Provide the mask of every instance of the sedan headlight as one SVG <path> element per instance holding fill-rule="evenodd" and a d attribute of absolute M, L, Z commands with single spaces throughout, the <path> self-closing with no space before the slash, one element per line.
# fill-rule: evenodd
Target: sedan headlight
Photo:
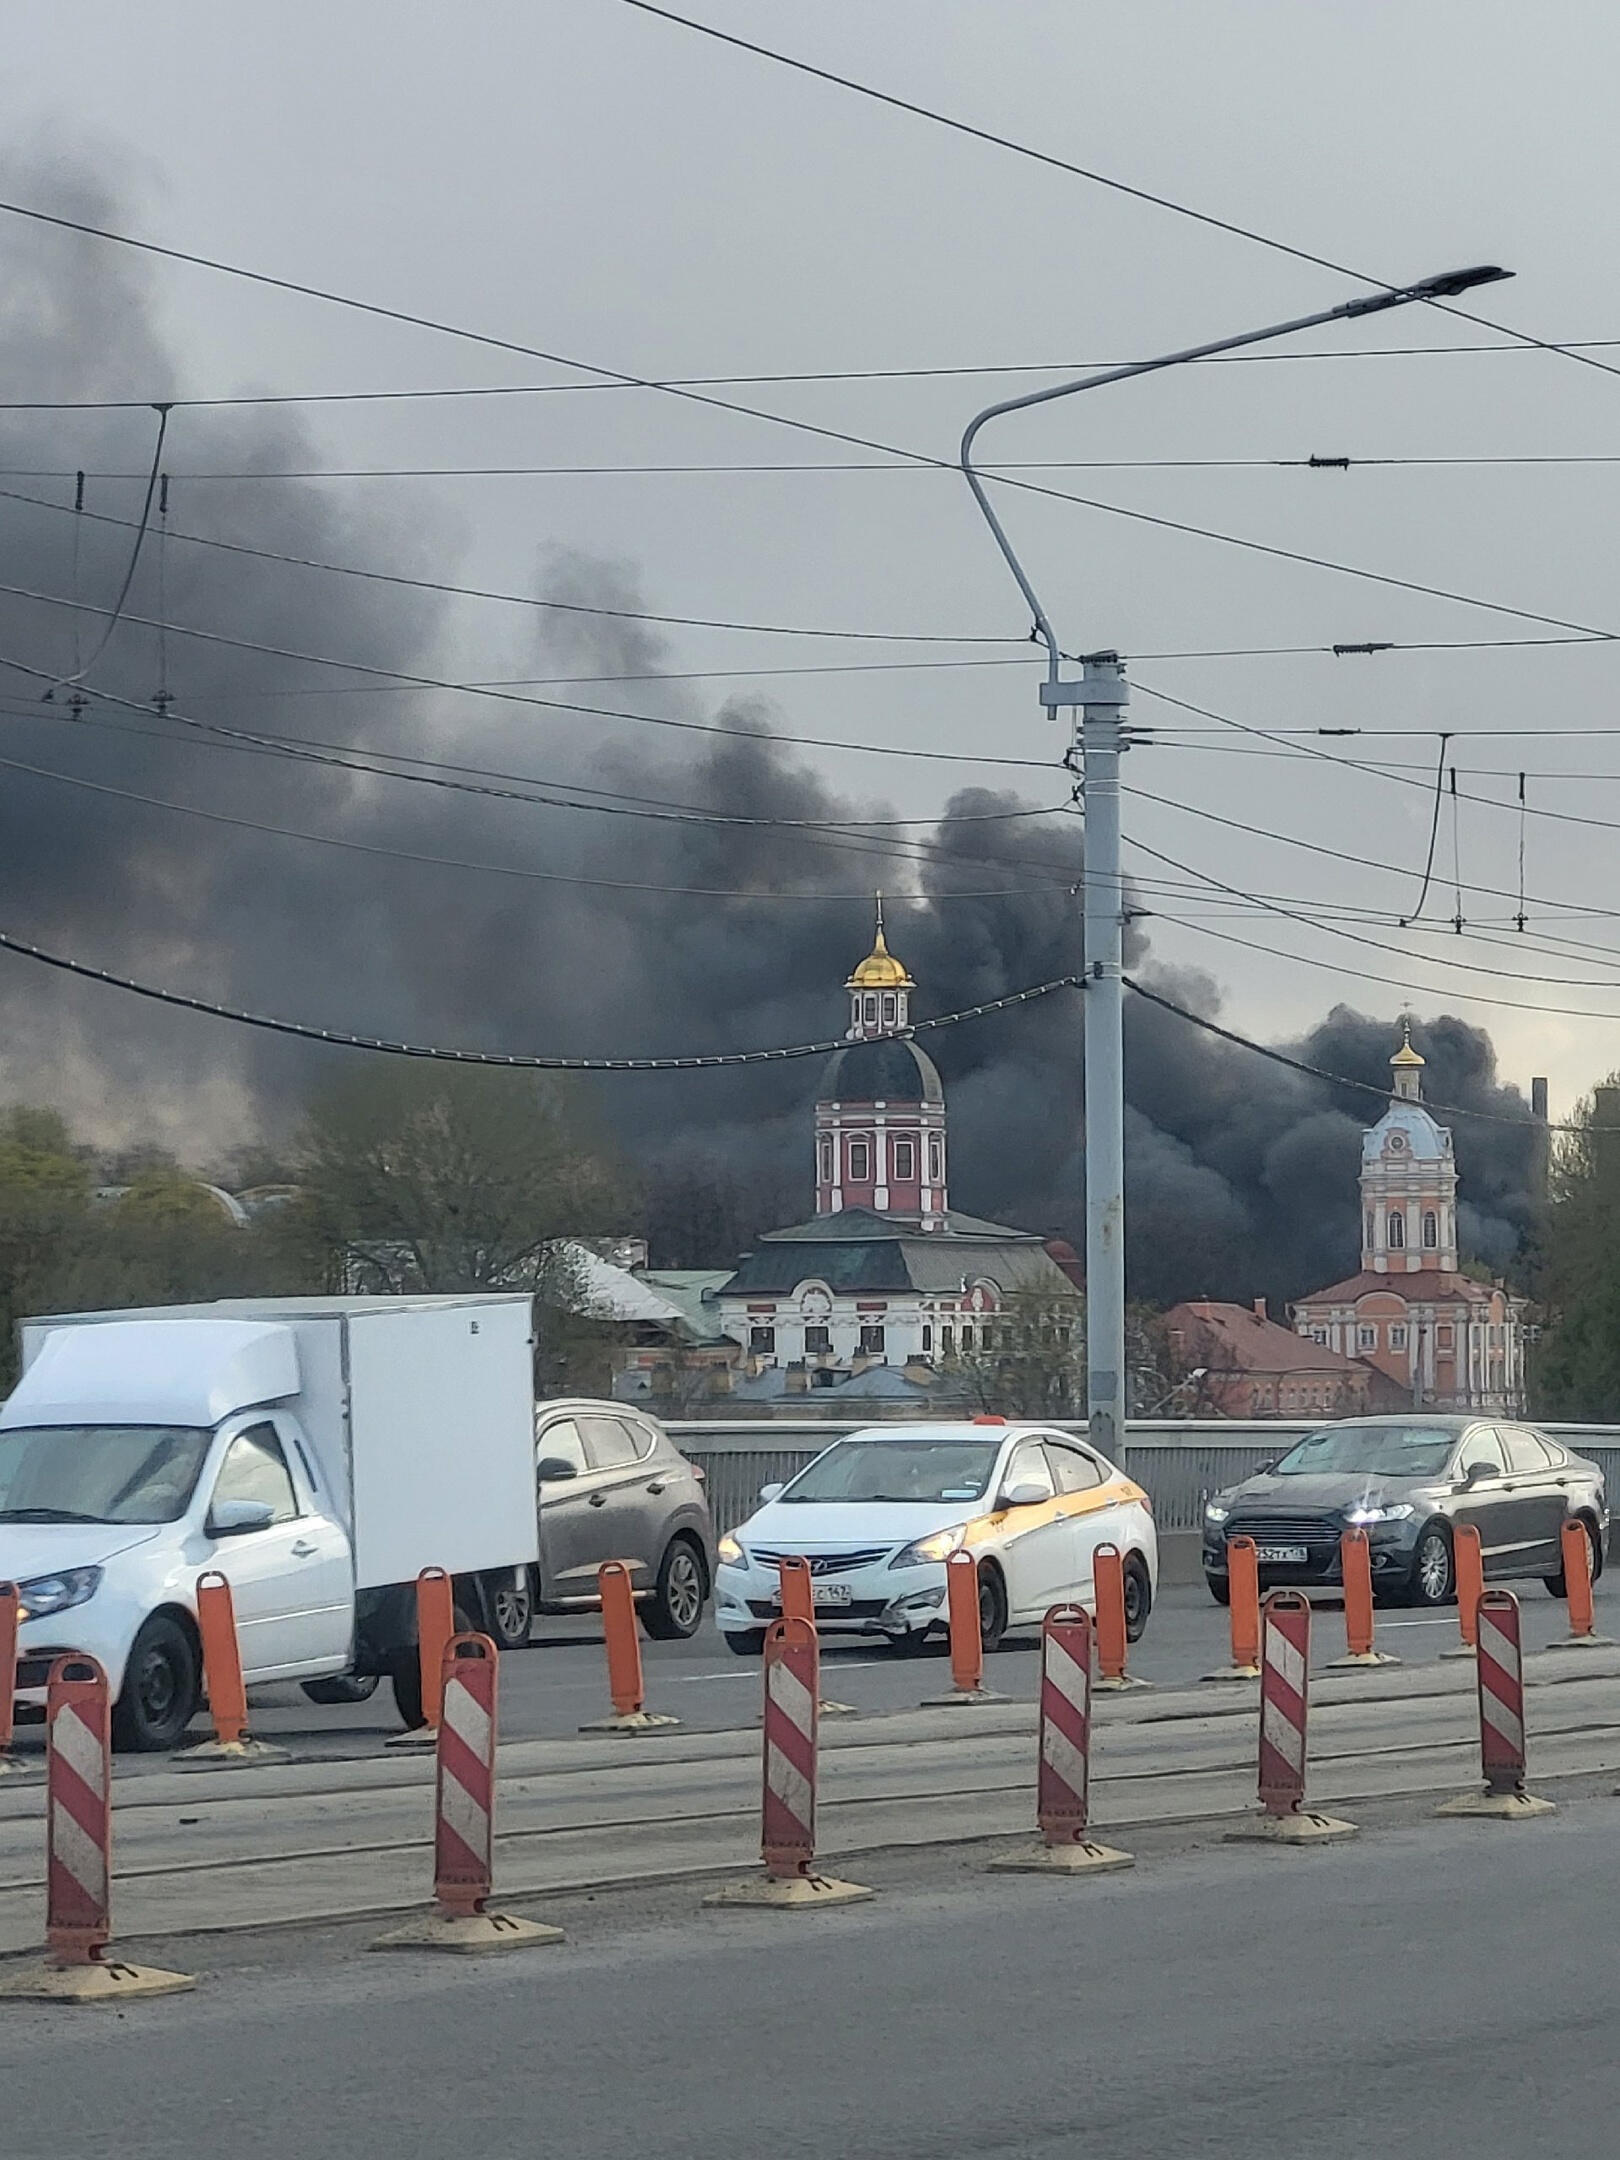
<path fill-rule="evenodd" d="M 959 1525 L 946 1528 L 916 1539 L 896 1554 L 890 1564 L 894 1568 L 942 1562 L 962 1546 L 966 1527 Z"/>
<path fill-rule="evenodd" d="M 94 1593 L 102 1579 L 103 1569 L 98 1566 L 71 1569 L 23 1581 L 18 1586 L 20 1604 L 19 1621 L 61 1612 L 86 1602 Z"/>
<path fill-rule="evenodd" d="M 1213 1501 L 1205 1504 L 1204 1515 L 1206 1521 L 1213 1524 L 1218 1524 L 1227 1520 L 1231 1512 L 1229 1506 Z"/>
<path fill-rule="evenodd" d="M 717 1557 L 721 1563 L 733 1566 L 748 1566 L 748 1557 L 746 1551 L 734 1537 L 728 1533 L 719 1539 L 716 1547 Z"/>
<path fill-rule="evenodd" d="M 1362 1505 L 1346 1511 L 1345 1519 L 1348 1524 L 1359 1526 L 1407 1519 L 1414 1513 L 1412 1502 L 1399 1502 L 1387 1505 Z"/>

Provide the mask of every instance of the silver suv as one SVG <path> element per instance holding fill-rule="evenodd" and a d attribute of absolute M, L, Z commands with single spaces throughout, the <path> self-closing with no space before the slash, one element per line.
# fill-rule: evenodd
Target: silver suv
<path fill-rule="evenodd" d="M 576 1610 L 597 1604 L 597 1567 L 608 1559 L 624 1560 L 630 1568 L 644 1628 L 655 1639 L 685 1639 L 697 1633 L 713 1581 L 715 1535 L 700 1471 L 682 1456 L 657 1421 L 638 1409 L 583 1399 L 558 1399 L 537 1405 L 536 1450 L 540 1564 L 532 1600 L 543 1613 Z"/>

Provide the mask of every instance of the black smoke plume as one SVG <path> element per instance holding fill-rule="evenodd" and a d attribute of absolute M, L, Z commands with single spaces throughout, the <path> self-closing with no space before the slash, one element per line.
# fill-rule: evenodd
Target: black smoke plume
<path fill-rule="evenodd" d="M 0 927 L 73 956 L 197 994 L 335 1027 L 465 1045 L 612 1056 L 777 1045 L 838 1032 L 846 971 L 868 948 L 873 890 L 888 892 L 891 940 L 918 978 L 920 1012 L 953 1010 L 1078 968 L 1079 821 L 1069 815 L 1010 818 L 1014 797 L 965 789 L 937 830 L 827 832 L 908 808 L 838 793 L 794 746 L 768 739 L 777 714 L 754 699 L 707 706 L 672 682 L 583 690 L 580 698 L 725 732 L 628 723 L 391 685 L 232 645 L 122 623 L 88 679 L 141 709 L 85 704 L 8 666 L 0 675 Z M 1131 1287 L 1139 1297 L 1294 1295 L 1355 1266 L 1357 1144 L 1367 1099 L 1292 1075 L 1139 1003 L 1129 1010 Z M 59 1105 L 109 1149 L 155 1139 L 200 1163 L 256 1137 L 284 1140 L 310 1087 L 343 1055 L 158 1008 L 9 959 L 0 962 L 0 1092 Z M 647 627 L 615 615 L 500 609 L 169 540 L 144 550 L 129 608 L 256 645 L 450 678 L 656 673 L 667 650 Z M 809 1209 L 812 1063 L 599 1082 L 599 1103 L 643 1173 L 658 1258 L 722 1264 L 758 1231 Z M 426 499 L 309 483 L 204 478 L 321 463 L 309 425 L 282 409 L 178 409 L 166 449 L 173 530 L 303 557 L 453 578 L 458 537 Z M 1081 1241 L 1079 999 L 1064 994 L 927 1039 L 949 1087 L 956 1206 Z M 7 400 L 162 399 L 192 387 L 159 330 L 143 262 L 87 238 L 13 224 L 0 233 L 0 378 Z M 145 473 L 157 420 L 148 411 L 0 413 L 0 487 L 48 506 L 0 497 L 0 586 L 107 607 L 129 560 L 130 530 L 67 514 L 80 468 L 89 511 L 135 517 Z M 757 824 L 535 808 L 226 746 L 179 724 L 177 713 L 274 736 L 532 776 Z M 1527 1130 L 1458 1121 L 1467 1246 L 1492 1267 L 1512 1268 L 1531 1215 L 1534 1153 Z M 1524 1115 L 1482 1032 L 1449 1017 L 1419 1027 L 1435 1099 Z M 101 636 L 101 619 L 0 592 L 0 656 L 68 678 Z M 565 534 L 536 533 L 534 592 L 609 611 L 638 605 L 632 572 L 571 556 Z M 1299 1040 L 1311 1063 L 1382 1085 L 1395 1024 L 1337 1009 Z M 84 173 L 36 165 L 8 173 L 11 193 L 114 226 L 119 206 Z M 1180 1000 L 1215 1011 L 1214 985 L 1183 974 L 1156 977 Z M 548 873 L 553 881 L 400 859 L 414 854 Z M 1133 932 L 1131 964 L 1152 974 L 1150 928 Z M 174 712 L 152 706 L 164 666 Z M 325 835 L 340 848 L 257 828 Z"/>

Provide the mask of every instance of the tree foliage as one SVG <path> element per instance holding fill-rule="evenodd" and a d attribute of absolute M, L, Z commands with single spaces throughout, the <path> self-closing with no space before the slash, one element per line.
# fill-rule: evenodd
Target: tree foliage
<path fill-rule="evenodd" d="M 1558 1137 L 1550 1165 L 1548 1210 L 1541 1240 L 1537 1288 L 1545 1316 L 1530 1378 L 1538 1413 L 1600 1423 L 1620 1418 L 1620 1132 L 1615 1131 L 1620 1073 L 1576 1108 L 1570 1130 Z"/>

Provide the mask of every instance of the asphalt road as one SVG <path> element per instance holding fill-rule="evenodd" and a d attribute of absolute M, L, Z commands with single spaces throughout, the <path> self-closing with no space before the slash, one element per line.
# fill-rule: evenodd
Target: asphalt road
<path fill-rule="evenodd" d="M 1594 1795 L 1530 1826 L 1443 1825 L 1414 1817 L 1309 1855 L 1221 1846 L 1140 1854 L 1136 1872 L 1061 1887 L 1039 1878 L 985 1878 L 975 1857 L 869 1856 L 878 1902 L 808 1917 L 703 1913 L 690 1886 L 640 1905 L 627 1895 L 570 1907 L 567 1945 L 488 1961 L 364 1956 L 362 1941 L 269 1935 L 234 1945 L 164 1945 L 204 1977 L 197 1994 L 114 2012 L 0 2012 L 6 2160 L 59 2160 L 62 2154 L 168 2160 L 178 2151 L 385 2160 L 558 2149 L 602 2160 L 824 2159 L 895 2160 L 1192 2160 L 1340 2160 L 1348 2152 L 1515 2160 L 1534 2150 L 1607 2152 L 1620 2096 L 1620 1971 L 1592 1895 L 1612 1874 L 1616 1802 Z"/>
<path fill-rule="evenodd" d="M 502 1732 L 507 1739 L 564 1737 L 610 1710 L 599 1622 L 594 1615 L 542 1621 L 527 1649 L 505 1655 L 502 1667 Z M 759 1661 L 736 1658 L 707 1619 L 699 1635 L 687 1643 L 642 1643 L 648 1708 L 677 1716 L 693 1729 L 732 1729 L 752 1723 L 759 1707 Z M 1187 1685 L 1229 1660 L 1229 1620 L 1200 1584 L 1163 1587 L 1145 1638 L 1130 1654 L 1130 1671 L 1163 1687 Z M 949 1666 L 942 1643 L 921 1657 L 899 1656 L 882 1643 L 831 1643 L 823 1649 L 823 1694 L 864 1711 L 901 1711 L 950 1688 Z M 315 1709 L 294 1688 L 265 1691 L 256 1710 L 254 1730 L 267 1738 L 338 1747 L 398 1730 L 386 1684 L 367 1706 Z M 1434 1615 L 1382 1609 L 1376 1617 L 1379 1645 L 1410 1664 L 1432 1660 L 1458 1641 L 1455 1607 Z M 1039 1690 L 1036 1638 L 1013 1638 L 986 1662 L 986 1685 L 1012 1698 L 1034 1701 Z M 1519 1584 L 1526 1650 L 1541 1649 L 1568 1631 L 1567 1610 L 1537 1583 Z M 1337 1601 L 1323 1600 L 1313 1620 L 1313 1663 L 1319 1667 L 1344 1652 L 1343 1613 Z M 1598 1631 L 1620 1637 L 1620 1591 L 1604 1581 L 1597 1588 Z"/>

